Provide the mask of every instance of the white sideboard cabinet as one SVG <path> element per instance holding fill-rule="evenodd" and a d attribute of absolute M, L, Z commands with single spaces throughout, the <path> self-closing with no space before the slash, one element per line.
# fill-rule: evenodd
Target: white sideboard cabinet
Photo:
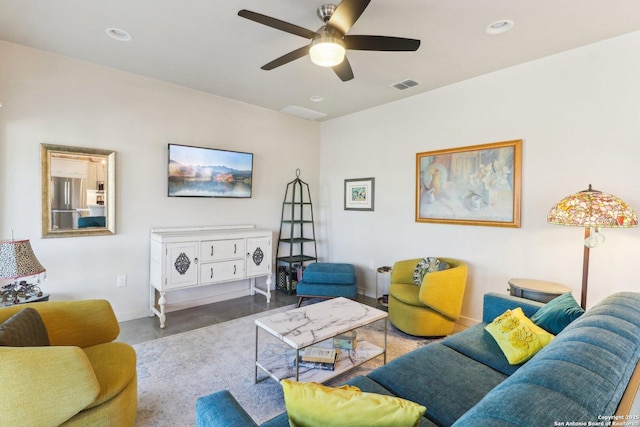
<path fill-rule="evenodd" d="M 238 225 L 236 226 L 220 226 L 152 228 L 150 239 L 150 316 L 157 315 L 160 320 L 160 327 L 164 329 L 166 322 L 165 307 L 167 303 L 167 293 L 171 291 L 228 282 L 250 279 L 250 294 L 259 293 L 265 295 L 268 304 L 271 297 L 272 271 L 272 230 L 258 229 L 250 225 Z M 256 286 L 256 278 L 266 276 L 266 287 L 263 289 Z"/>

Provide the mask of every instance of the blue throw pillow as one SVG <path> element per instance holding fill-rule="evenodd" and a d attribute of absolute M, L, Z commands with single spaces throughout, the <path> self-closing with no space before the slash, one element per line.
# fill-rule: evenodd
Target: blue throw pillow
<path fill-rule="evenodd" d="M 531 318 L 534 323 L 549 332 L 555 335 L 559 334 L 565 327 L 582 315 L 584 311 L 578 304 L 569 291 L 551 300 L 543 307 L 538 310 Z"/>

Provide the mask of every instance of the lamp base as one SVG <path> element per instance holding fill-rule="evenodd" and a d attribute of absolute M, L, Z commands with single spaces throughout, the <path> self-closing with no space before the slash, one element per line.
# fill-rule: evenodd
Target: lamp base
<path fill-rule="evenodd" d="M 589 246 L 585 245 L 584 247 L 583 258 L 582 282 L 581 293 L 581 307 L 586 310 L 588 274 L 589 268 L 589 260 L 590 250 Z M 590 236 L 590 228 L 586 227 L 585 230 L 585 242 L 589 240 Z"/>
<path fill-rule="evenodd" d="M 21 302 L 20 298 L 27 299 L 34 297 L 42 297 L 43 293 L 37 284 L 29 284 L 25 281 L 20 281 L 3 286 L 0 292 L 0 302 L 5 303 L 19 304 Z"/>

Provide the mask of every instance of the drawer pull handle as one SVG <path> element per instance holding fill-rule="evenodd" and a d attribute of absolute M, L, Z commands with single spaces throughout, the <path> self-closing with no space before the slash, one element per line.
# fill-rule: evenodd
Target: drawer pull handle
<path fill-rule="evenodd" d="M 210 271 L 210 278 L 213 278 L 213 269 L 211 266 Z"/>
<path fill-rule="evenodd" d="M 234 273 L 233 273 L 235 276 L 236 272 L 236 265 L 234 265 Z"/>
<path fill-rule="evenodd" d="M 234 256 L 237 252 L 237 245 L 238 244 L 234 243 Z"/>
<path fill-rule="evenodd" d="M 211 249 L 211 256 L 215 255 L 214 254 L 214 247 L 212 244 Z"/>

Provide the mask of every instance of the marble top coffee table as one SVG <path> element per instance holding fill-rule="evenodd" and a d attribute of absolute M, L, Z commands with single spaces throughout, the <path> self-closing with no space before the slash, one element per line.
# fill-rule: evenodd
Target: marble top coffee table
<path fill-rule="evenodd" d="M 259 369 L 268 374 L 263 380 L 270 377 L 278 381 L 287 378 L 303 381 L 322 383 L 378 356 L 383 355 L 385 364 L 388 327 L 387 323 L 388 313 L 346 298 L 339 297 L 255 320 L 256 330 L 255 365 L 255 381 L 258 382 L 258 373 Z M 312 345 L 332 347 L 333 337 L 384 319 L 384 342 L 378 345 L 358 339 L 356 350 L 340 350 L 334 371 L 301 367 L 295 361 L 299 359 L 304 348 Z M 261 329 L 287 345 L 265 347 L 259 352 L 259 333 Z"/>

